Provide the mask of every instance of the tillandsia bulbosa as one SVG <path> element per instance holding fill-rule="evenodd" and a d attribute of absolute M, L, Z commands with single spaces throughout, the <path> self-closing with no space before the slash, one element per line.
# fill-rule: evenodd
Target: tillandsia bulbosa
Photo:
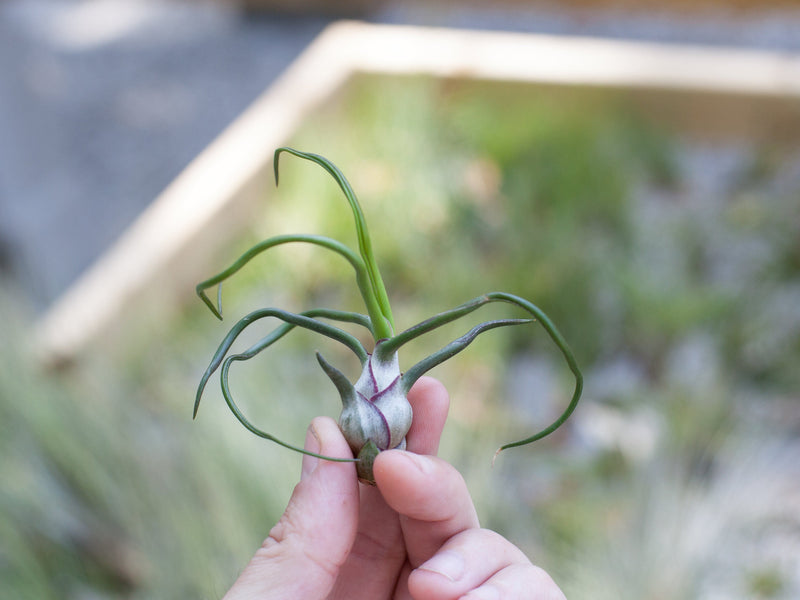
<path fill-rule="evenodd" d="M 333 177 L 343 192 L 353 212 L 358 243 L 358 253 L 335 239 L 309 234 L 282 235 L 270 238 L 254 246 L 225 270 L 197 285 L 196 292 L 217 318 L 221 319 L 221 284 L 258 255 L 271 248 L 287 243 L 307 243 L 333 251 L 348 261 L 355 271 L 357 284 L 368 314 L 320 308 L 294 313 L 276 308 L 255 310 L 237 322 L 222 341 L 200 381 L 194 405 L 195 417 L 206 384 L 213 373 L 219 368 L 223 396 L 234 415 L 252 433 L 298 452 L 333 461 L 355 461 L 359 480 L 375 485 L 371 465 L 380 451 L 405 447 L 405 437 L 412 423 L 412 408 L 407 399 L 407 394 L 415 382 L 426 372 L 462 351 L 481 333 L 499 327 L 522 326 L 537 322 L 541 325 L 561 352 L 575 378 L 575 386 L 569 405 L 552 424 L 530 437 L 503 445 L 497 452 L 541 439 L 559 428 L 576 408 L 582 391 L 582 375 L 571 351 L 562 336 L 544 312 L 525 299 L 503 292 L 486 293 L 455 308 L 436 315 L 396 334 L 388 297 L 375 260 L 365 217 L 353 190 L 341 171 L 325 157 L 284 147 L 275 150 L 274 171 L 277 186 L 280 156 L 284 152 L 317 164 Z M 345 459 L 322 456 L 282 441 L 252 424 L 235 403 L 228 384 L 229 370 L 233 362 L 251 359 L 286 335 L 296 327 L 305 328 L 336 340 L 351 350 L 361 363 L 362 371 L 355 384 L 317 353 L 317 360 L 340 394 L 343 407 L 339 420 L 339 426 L 356 459 Z M 402 373 L 397 352 L 405 344 L 424 334 L 467 315 L 488 304 L 502 302 L 515 305 L 526 314 L 526 318 L 500 319 L 483 322 Z M 271 333 L 241 353 L 228 354 L 236 338 L 253 323 L 271 317 L 283 322 Z M 370 353 L 354 335 L 330 323 L 332 321 L 363 326 L 375 341 Z M 206 294 L 206 289 L 218 285 L 216 305 Z"/>

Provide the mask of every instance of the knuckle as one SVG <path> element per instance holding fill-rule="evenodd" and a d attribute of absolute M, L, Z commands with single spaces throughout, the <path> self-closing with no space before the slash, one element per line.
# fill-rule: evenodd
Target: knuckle
<path fill-rule="evenodd" d="M 288 561 L 298 560 L 305 565 L 305 570 L 311 574 L 314 570 L 333 581 L 337 577 L 341 564 L 318 551 L 312 546 L 308 544 L 306 539 L 293 523 L 290 517 L 285 514 L 271 530 L 256 553 L 256 559 L 269 561 L 273 560 Z"/>

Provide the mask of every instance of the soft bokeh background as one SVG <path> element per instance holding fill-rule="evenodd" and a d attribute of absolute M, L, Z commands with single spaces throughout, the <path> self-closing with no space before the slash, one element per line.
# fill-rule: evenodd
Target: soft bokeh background
<path fill-rule="evenodd" d="M 446 383 L 454 401 L 441 452 L 464 472 L 484 524 L 509 537 L 552 573 L 570 598 L 796 598 L 800 593 L 800 196 L 800 144 L 797 139 L 705 138 L 679 133 L 614 97 L 552 95 L 520 86 L 370 77 L 356 80 L 306 122 L 291 144 L 329 156 L 346 172 L 362 200 L 400 328 L 495 288 L 526 296 L 547 311 L 570 342 L 587 377 L 584 401 L 566 428 L 543 442 L 506 453 L 489 467 L 496 446 L 528 434 L 560 412 L 571 388 L 569 374 L 543 333 L 491 332 L 434 374 Z M 284 507 L 299 470 L 299 457 L 247 434 L 231 417 L 212 384 L 195 423 L 189 413 L 197 380 L 229 323 L 219 324 L 194 297 L 175 311 L 144 305 L 119 337 L 99 343 L 66 371 L 48 373 L 31 361 L 27 334 L 36 317 L 175 175 L 284 68 L 332 16 L 316 9 L 288 15 L 198 3 L 15 1 L 0 8 L 3 125 L 0 230 L 5 238 L 0 383 L 0 592 L 12 598 L 219 598 Z M 800 16 L 789 7 L 733 12 L 717 4 L 701 11 L 631 11 L 596 3 L 563 9 L 548 4 L 453 7 L 386 2 L 362 15 L 375 20 L 567 33 L 797 50 Z M 313 415 L 337 415 L 337 397 L 313 359 L 313 350 L 354 371 L 335 345 L 300 332 L 232 374 L 234 391 L 254 421 L 283 438 L 298 441 Z M 258 306 L 361 308 L 348 266 L 313 249 L 286 247 L 258 260 L 226 287 L 226 314 L 234 317 Z M 302 230 L 354 241 L 352 223 L 336 188 L 319 168 L 286 157 L 280 190 L 212 266 L 209 275 L 263 237 Z M 465 321 L 408 347 L 406 365 L 468 329 Z"/>

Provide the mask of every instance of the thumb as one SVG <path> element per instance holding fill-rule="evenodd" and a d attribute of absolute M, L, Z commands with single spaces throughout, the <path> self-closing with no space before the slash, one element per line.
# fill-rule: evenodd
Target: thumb
<path fill-rule="evenodd" d="M 334 585 L 340 567 L 346 559 L 355 538 L 358 515 L 358 485 L 354 464 L 328 461 L 304 455 L 301 480 L 295 488 L 286 510 L 267 538 L 226 596 L 225 600 L 302 598 L 312 600 L 325 598 Z M 352 453 L 334 421 L 325 417 L 315 418 L 307 432 L 305 449 L 326 456 L 350 458 Z"/>

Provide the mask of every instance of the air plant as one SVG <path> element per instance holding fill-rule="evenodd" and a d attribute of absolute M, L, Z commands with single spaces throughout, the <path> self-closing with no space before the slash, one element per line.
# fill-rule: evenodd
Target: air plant
<path fill-rule="evenodd" d="M 282 235 L 270 238 L 254 246 L 225 270 L 197 285 L 197 293 L 215 316 L 221 320 L 221 284 L 259 254 L 279 245 L 298 242 L 316 245 L 336 253 L 348 261 L 355 271 L 357 285 L 366 307 L 367 314 L 320 308 L 294 313 L 277 308 L 266 308 L 253 311 L 237 322 L 222 341 L 200 381 L 194 406 L 195 418 L 205 386 L 212 374 L 219 368 L 223 396 L 232 413 L 250 432 L 295 451 L 333 461 L 355 461 L 359 480 L 375 485 L 371 465 L 380 451 L 405 447 L 405 438 L 414 417 L 406 396 L 413 385 L 423 374 L 462 351 L 481 333 L 500 327 L 523 326 L 536 322 L 542 326 L 561 352 L 575 378 L 575 385 L 571 400 L 563 412 L 552 424 L 530 437 L 503 445 L 494 456 L 506 449 L 528 444 L 549 435 L 561 426 L 575 409 L 582 391 L 582 375 L 573 355 L 562 336 L 544 312 L 523 298 L 504 292 L 486 293 L 457 307 L 434 316 L 396 334 L 388 296 L 375 260 L 365 218 L 351 186 L 338 168 L 324 157 L 286 147 L 275 150 L 274 171 L 277 186 L 280 155 L 284 152 L 315 163 L 324 169 L 334 178 L 346 197 L 354 216 L 359 252 L 331 238 L 307 234 Z M 228 384 L 230 366 L 235 362 L 249 360 L 279 340 L 296 327 L 311 330 L 341 343 L 353 352 L 360 362 L 362 370 L 355 384 L 317 353 L 317 360 L 340 394 L 343 407 L 338 425 L 356 458 L 346 459 L 323 456 L 282 441 L 252 424 L 235 403 Z M 500 319 L 483 322 L 401 373 L 398 352 L 401 347 L 424 334 L 467 315 L 488 304 L 497 302 L 511 303 L 526 312 L 526 318 Z M 244 352 L 228 354 L 234 342 L 249 325 L 266 318 L 275 318 L 283 323 Z M 370 353 L 354 335 L 330 322 L 355 324 L 366 329 L 375 341 Z M 218 285 L 216 305 L 206 294 L 206 289 Z"/>

